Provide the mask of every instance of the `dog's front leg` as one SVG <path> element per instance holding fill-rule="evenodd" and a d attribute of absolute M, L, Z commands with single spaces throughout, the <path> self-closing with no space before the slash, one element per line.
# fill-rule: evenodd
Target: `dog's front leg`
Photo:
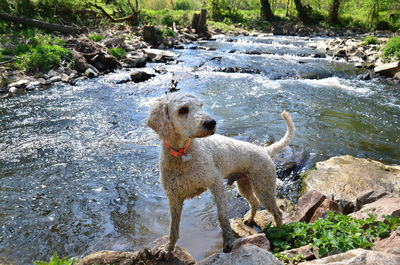
<path fill-rule="evenodd" d="M 209 188 L 214 198 L 217 208 L 219 222 L 222 230 L 223 242 L 223 252 L 230 252 L 232 248 L 233 241 L 235 240 L 231 229 L 227 211 L 226 203 L 225 192 L 223 185 L 222 178 L 218 178 L 217 182 Z"/>
<path fill-rule="evenodd" d="M 183 199 L 173 198 L 168 197 L 168 200 L 170 212 L 170 230 L 169 241 L 166 245 L 157 250 L 156 256 L 161 260 L 162 259 L 168 260 L 171 256 L 174 250 L 176 243 L 179 238 L 179 229 L 181 217 L 181 215 L 183 207 Z"/>

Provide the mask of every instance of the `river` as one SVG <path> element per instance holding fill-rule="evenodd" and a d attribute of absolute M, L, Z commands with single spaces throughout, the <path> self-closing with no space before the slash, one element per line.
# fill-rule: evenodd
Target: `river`
<path fill-rule="evenodd" d="M 129 71 L 121 70 L 98 78 L 80 81 L 75 86 L 60 84 L 34 92 L 0 99 L 0 258 L 16 264 L 30 264 L 34 260 L 48 260 L 55 250 L 61 256 L 79 256 L 103 249 L 120 250 L 137 250 L 158 237 L 168 234 L 169 215 L 167 203 L 158 178 L 158 158 L 160 147 L 157 135 L 146 126 L 146 118 L 152 103 L 168 89 L 172 78 L 179 80 L 178 88 L 195 94 L 204 101 L 205 109 L 217 119 L 217 133 L 258 143 L 270 142 L 281 138 L 285 132 L 285 124 L 279 114 L 283 110 L 289 111 L 297 128 L 296 136 L 285 156 L 294 165 L 289 172 L 282 170 L 278 181 L 279 196 L 297 200 L 299 184 L 298 174 L 311 167 L 316 162 L 333 156 L 346 154 L 378 160 L 388 164 L 400 164 L 400 87 L 380 79 L 364 81 L 355 78 L 362 71 L 343 61 L 333 61 L 329 58 L 314 58 L 308 44 L 319 39 L 278 36 L 220 38 L 199 43 L 204 49 L 187 49 L 173 51 L 181 55 L 178 64 L 148 64 L 147 70 L 157 69 L 158 75 L 145 83 L 116 83 L 130 76 Z M 198 261 L 221 247 L 222 240 L 215 209 L 210 193 L 206 192 L 199 197 L 185 202 L 179 244 L 187 248 Z M 234 189 L 227 189 L 230 216 L 240 216 L 247 210 L 246 205 Z M 235 67 L 243 73 L 229 73 Z"/>

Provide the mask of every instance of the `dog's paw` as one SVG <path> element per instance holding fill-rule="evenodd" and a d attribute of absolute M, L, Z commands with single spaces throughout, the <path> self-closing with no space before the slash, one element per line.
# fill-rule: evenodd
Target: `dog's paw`
<path fill-rule="evenodd" d="M 223 252 L 227 253 L 231 251 L 233 246 L 233 243 L 234 239 L 230 239 L 232 240 L 226 240 L 228 241 L 224 242 L 223 247 Z"/>
<path fill-rule="evenodd" d="M 169 243 L 166 244 L 158 248 L 155 252 L 155 258 L 160 261 L 165 261 L 169 260 L 172 256 L 173 247 L 171 247 Z"/>
<path fill-rule="evenodd" d="M 256 225 L 255 224 L 255 223 L 254 219 L 244 219 L 244 221 L 243 221 L 245 225 L 250 226 Z"/>

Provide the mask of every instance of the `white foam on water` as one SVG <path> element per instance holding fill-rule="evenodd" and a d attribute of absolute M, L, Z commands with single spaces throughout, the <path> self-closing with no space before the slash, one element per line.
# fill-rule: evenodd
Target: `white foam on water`
<path fill-rule="evenodd" d="M 365 82 L 358 82 L 354 80 L 349 80 L 343 79 L 336 77 L 329 77 L 329 78 L 310 80 L 311 79 L 299 80 L 295 80 L 298 82 L 304 83 L 310 86 L 317 88 L 322 87 L 336 89 L 338 88 L 351 93 L 363 95 L 369 95 L 373 93 L 374 93 L 374 91 L 366 86 L 365 87 Z"/>

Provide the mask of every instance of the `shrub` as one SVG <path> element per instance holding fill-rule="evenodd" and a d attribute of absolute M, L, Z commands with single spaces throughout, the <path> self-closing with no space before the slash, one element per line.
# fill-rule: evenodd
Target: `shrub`
<path fill-rule="evenodd" d="M 396 217 L 385 216 L 385 222 L 376 221 L 376 215 L 370 215 L 370 217 L 364 220 L 360 220 L 341 214 L 337 215 L 333 213 L 328 213 L 326 218 L 321 218 L 314 222 L 309 224 L 300 222 L 295 222 L 276 227 L 267 226 L 264 231 L 271 244 L 272 251 L 276 254 L 282 251 L 307 245 L 318 247 L 320 257 L 326 256 L 335 251 L 345 252 L 351 249 L 360 248 L 368 248 L 372 247 L 374 242 L 377 237 L 383 238 L 388 236 L 392 230 L 395 230 L 400 224 L 400 219 Z"/>
<path fill-rule="evenodd" d="M 395 58 L 396 60 L 400 60 L 400 36 L 396 36 L 391 38 L 387 41 L 387 42 L 384 49 L 383 50 L 383 59 L 384 61 L 388 61 L 392 58 Z"/>
<path fill-rule="evenodd" d="M 376 36 L 369 36 L 365 38 L 364 38 L 362 42 L 363 46 L 364 45 L 378 44 L 378 41 Z"/>
<path fill-rule="evenodd" d="M 31 52 L 23 54 L 21 58 L 17 60 L 16 65 L 18 68 L 26 70 L 29 72 L 46 72 L 53 68 L 59 67 L 61 60 L 66 58 L 70 56 L 70 51 L 64 48 L 57 45 L 52 45 L 46 44 L 44 45 L 39 45 L 31 50 Z"/>
<path fill-rule="evenodd" d="M 101 35 L 94 33 L 92 35 L 91 33 L 88 37 L 89 39 L 93 41 L 98 42 L 104 39 L 105 37 Z"/>
<path fill-rule="evenodd" d="M 108 52 L 111 54 L 119 60 L 125 57 L 127 53 L 126 53 L 125 49 L 119 47 L 117 48 L 110 48 L 109 47 Z"/>
<path fill-rule="evenodd" d="M 71 265 L 75 263 L 76 261 L 75 259 L 69 260 L 68 261 L 68 257 L 62 258 L 60 259 L 57 254 L 57 252 L 55 252 L 50 259 L 50 261 L 49 262 L 45 261 L 34 261 L 33 263 L 37 265 Z"/>
<path fill-rule="evenodd" d="M 180 0 L 178 1 L 174 1 L 174 4 L 173 9 L 176 10 L 189 10 L 193 9 L 190 1 L 188 0 Z"/>

